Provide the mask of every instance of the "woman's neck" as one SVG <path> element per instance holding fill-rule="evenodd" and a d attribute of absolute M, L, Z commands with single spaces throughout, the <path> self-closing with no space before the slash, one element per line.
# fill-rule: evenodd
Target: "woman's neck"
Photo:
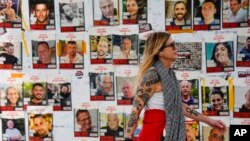
<path fill-rule="evenodd" d="M 170 60 L 168 60 L 160 58 L 160 60 L 164 65 L 167 69 L 170 69 L 172 65 L 172 61 Z"/>

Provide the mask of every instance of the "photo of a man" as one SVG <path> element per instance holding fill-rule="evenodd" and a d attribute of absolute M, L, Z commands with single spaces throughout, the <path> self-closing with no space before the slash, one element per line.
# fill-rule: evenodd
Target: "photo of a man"
<path fill-rule="evenodd" d="M 172 25 L 185 25 L 186 21 L 185 22 L 185 18 L 187 11 L 187 6 L 185 2 L 181 1 L 177 1 L 174 5 L 174 10 L 175 18 L 173 18 L 173 21 L 169 24 Z"/>
<path fill-rule="evenodd" d="M 58 47 L 60 47 L 62 52 L 60 56 L 60 64 L 77 64 L 82 65 L 82 69 L 83 67 L 83 59 L 82 46 L 81 41 L 64 41 L 60 40 L 59 42 L 63 45 Z M 60 65 L 60 68 L 64 68 L 63 65 Z"/>
<path fill-rule="evenodd" d="M 111 37 L 110 35 L 102 36 L 95 36 L 91 35 L 90 37 L 91 43 L 90 42 L 91 56 L 91 63 L 94 64 L 103 64 L 108 63 L 108 64 L 112 63 L 112 46 Z"/>
<path fill-rule="evenodd" d="M 73 3 L 59 3 L 60 11 L 60 17 L 61 23 L 61 27 L 73 27 L 84 26 L 84 4 L 82 3 L 76 3 L 71 2 Z"/>
<path fill-rule="evenodd" d="M 94 19 L 94 26 L 107 25 L 118 25 L 119 23 L 118 14 L 119 16 L 119 1 L 117 0 L 95 0 L 93 1 L 94 5 L 93 13 Z"/>
<path fill-rule="evenodd" d="M 45 90 L 46 90 L 44 85 L 41 83 L 34 83 L 32 87 L 32 94 L 30 98 L 30 102 L 29 105 L 47 105 L 47 95 Z"/>
<path fill-rule="evenodd" d="M 52 128 L 53 130 L 52 123 L 53 121 L 52 114 L 46 113 L 48 114 L 39 114 L 29 113 L 29 139 L 32 140 L 37 139 L 41 140 L 52 139 Z"/>
<path fill-rule="evenodd" d="M 32 41 L 33 63 L 33 68 L 51 68 L 56 68 L 56 52 L 55 41 L 51 40 L 49 41 Z"/>
<path fill-rule="evenodd" d="M 35 30 L 39 30 L 44 29 L 42 30 L 51 29 L 55 29 L 55 22 L 54 5 L 54 1 L 52 0 L 37 0 L 33 1 L 31 0 L 29 1 L 30 7 L 30 25 L 31 29 Z"/>
<path fill-rule="evenodd" d="M 192 21 L 191 16 L 191 5 L 192 5 L 189 0 L 165 0 L 165 22 L 166 30 L 181 29 L 189 29 L 193 28 L 191 26 Z"/>
<path fill-rule="evenodd" d="M 91 110 L 83 109 L 75 109 L 75 137 L 83 136 L 88 137 L 97 137 L 98 135 L 98 113 L 97 109 L 89 109 Z"/>

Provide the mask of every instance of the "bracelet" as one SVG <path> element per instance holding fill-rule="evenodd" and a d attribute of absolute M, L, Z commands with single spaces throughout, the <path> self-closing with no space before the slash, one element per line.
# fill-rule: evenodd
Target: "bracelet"
<path fill-rule="evenodd" d="M 129 138 L 125 138 L 125 141 L 133 141 L 133 140 Z"/>

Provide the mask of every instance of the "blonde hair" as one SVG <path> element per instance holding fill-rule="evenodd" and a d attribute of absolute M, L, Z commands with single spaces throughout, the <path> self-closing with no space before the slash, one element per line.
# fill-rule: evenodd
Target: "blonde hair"
<path fill-rule="evenodd" d="M 140 68 L 137 79 L 137 86 L 149 68 L 152 67 L 153 63 L 157 61 L 159 59 L 158 54 L 160 53 L 161 49 L 165 44 L 168 39 L 169 39 L 170 35 L 169 33 L 163 32 L 157 32 L 150 34 L 145 43 L 145 47 L 143 55 L 144 55 L 144 59 L 141 65 L 140 64 Z"/>

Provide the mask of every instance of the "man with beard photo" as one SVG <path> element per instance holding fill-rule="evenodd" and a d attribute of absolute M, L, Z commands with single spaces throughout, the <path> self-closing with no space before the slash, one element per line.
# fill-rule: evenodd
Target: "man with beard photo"
<path fill-rule="evenodd" d="M 30 102 L 30 105 L 47 105 L 47 102 L 43 100 L 45 100 L 46 99 L 45 90 L 44 86 L 40 83 L 37 83 L 33 84 L 32 90 L 32 94 Z"/>
<path fill-rule="evenodd" d="M 71 96 L 69 84 L 64 83 L 66 84 L 61 84 L 60 88 L 60 92 L 59 96 L 60 102 L 62 107 L 69 106 L 71 105 L 71 101 L 70 103 L 71 99 Z"/>
<path fill-rule="evenodd" d="M 242 56 L 242 61 L 250 61 L 250 37 L 247 37 L 246 42 L 246 46 L 240 50 L 240 54 L 243 54 L 244 56 L 243 58 Z"/>
<path fill-rule="evenodd" d="M 185 17 L 187 12 L 187 7 L 185 2 L 181 1 L 177 1 L 174 5 L 174 12 L 175 18 L 173 18 L 173 20 L 170 24 L 172 25 L 170 26 L 181 25 L 185 25 L 186 23 Z"/>
<path fill-rule="evenodd" d="M 107 37 L 100 37 L 100 38 L 97 45 L 97 59 L 106 59 L 111 58 L 109 43 L 109 41 Z"/>
<path fill-rule="evenodd" d="M 73 10 L 73 7 L 72 6 L 73 4 L 77 4 L 75 3 L 70 4 L 68 3 L 63 3 L 61 4 L 60 5 L 61 21 L 61 25 L 62 27 L 71 26 L 80 26 L 82 22 L 81 23 L 80 18 L 77 18 Z"/>

